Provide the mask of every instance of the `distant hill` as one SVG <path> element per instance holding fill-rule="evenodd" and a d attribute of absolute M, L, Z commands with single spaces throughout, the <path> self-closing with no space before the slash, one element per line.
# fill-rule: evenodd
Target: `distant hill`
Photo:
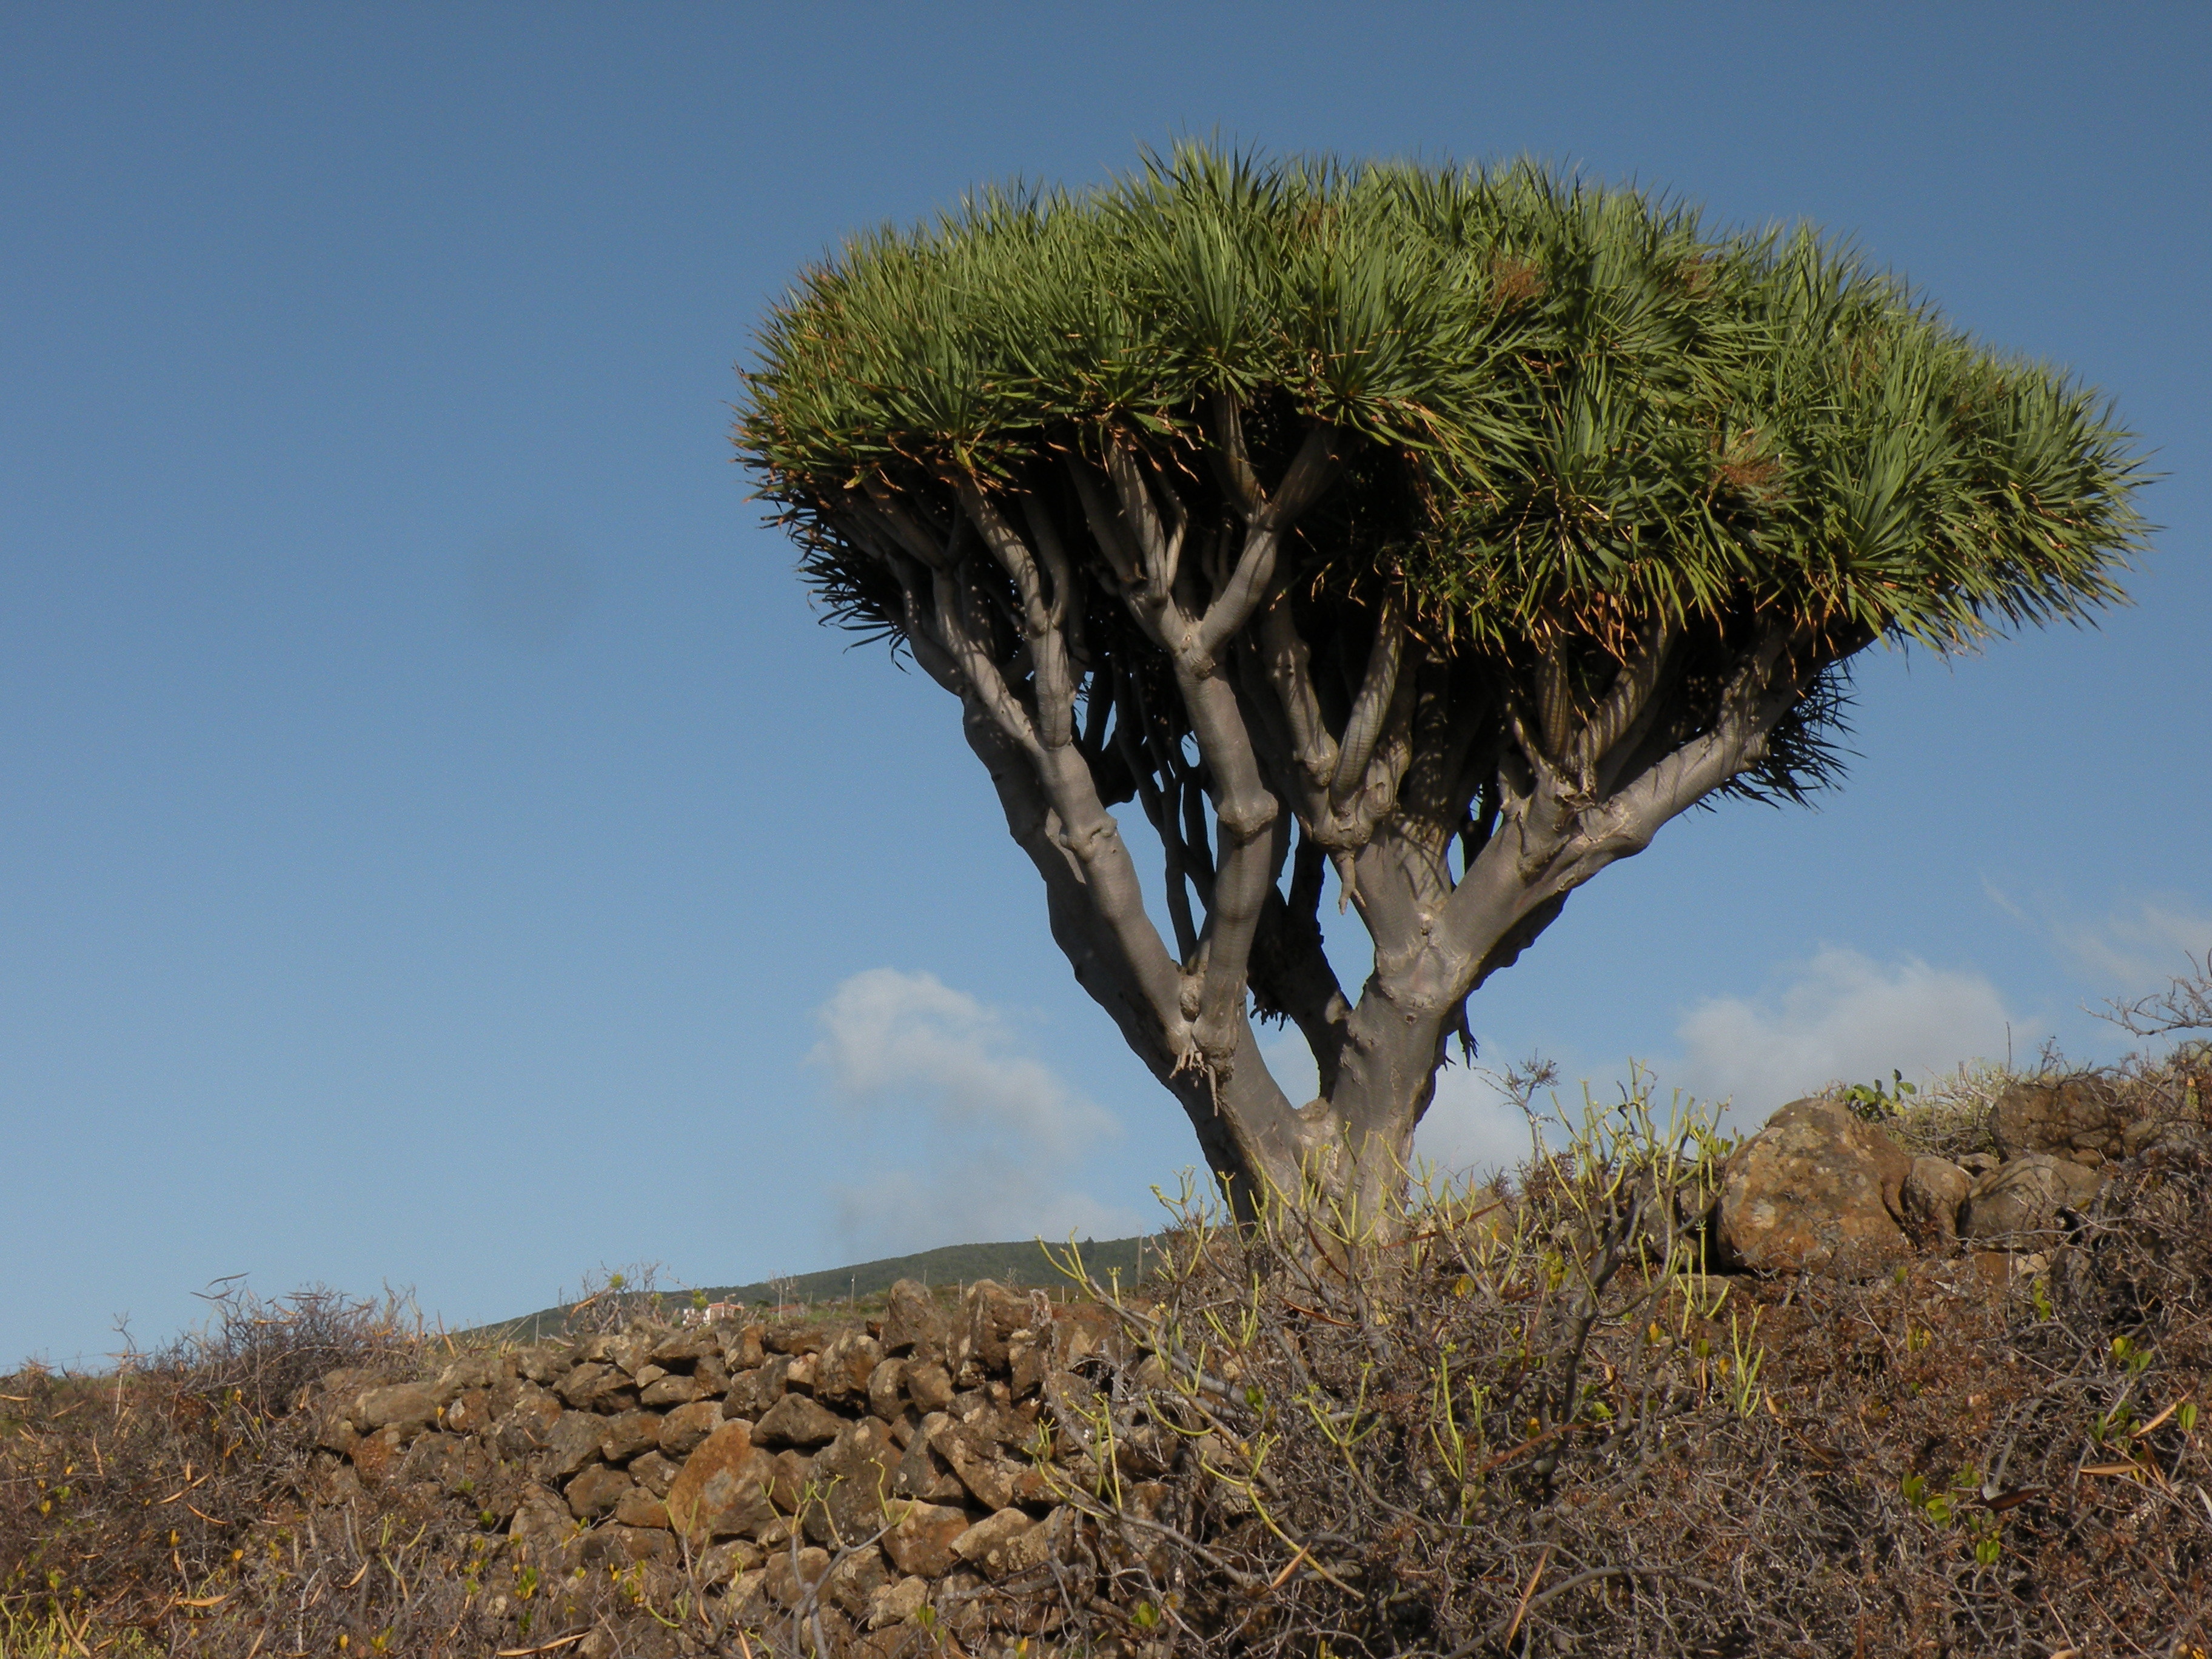
<path fill-rule="evenodd" d="M 1051 1287 L 1068 1282 L 1047 1261 L 1042 1241 L 1033 1240 L 964 1244 L 744 1285 L 660 1292 L 662 1310 L 672 1317 L 696 1298 L 766 1308 L 782 1302 L 825 1305 L 878 1297 L 900 1279 L 915 1279 L 933 1288 L 953 1287 L 988 1277 L 1004 1284 Z M 1133 1284 L 1153 1265 L 1154 1239 L 1143 1237 L 1080 1243 L 1085 1268 L 1097 1279 Z M 565 1303 L 455 1335 L 485 1340 L 532 1340 L 563 1333 L 574 1304 Z M 624 1292 L 622 1300 L 645 1305 L 647 1296 Z"/>

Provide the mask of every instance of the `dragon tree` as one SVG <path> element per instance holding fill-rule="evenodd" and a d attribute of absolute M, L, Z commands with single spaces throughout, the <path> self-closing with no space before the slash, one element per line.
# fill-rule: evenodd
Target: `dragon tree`
<path fill-rule="evenodd" d="M 2100 395 L 2048 368 L 1978 345 L 1904 285 L 1810 233 L 1721 233 L 1686 205 L 1516 165 L 1494 169 L 1268 161 L 1188 146 L 1099 190 L 988 191 L 933 224 L 861 234 L 803 275 L 765 323 L 734 439 L 832 619 L 891 643 L 952 696 L 1077 978 L 1191 1120 L 1207 1163 L 1243 1206 L 1263 1190 L 1369 1206 L 1396 1186 L 1471 995 L 1556 921 L 1571 892 L 1692 807 L 1728 798 L 1796 802 L 1835 777 L 1850 659 L 1879 640 L 1953 654 L 2023 625 L 2081 617 L 2122 597 L 2117 579 L 2141 540 L 2140 464 Z M 1263 1060 L 1255 1018 L 1293 1023 L 1314 1055 L 1318 1095 L 1291 1100 Z M 1352 994 L 1323 950 L 1322 903 L 1352 908 L 1372 942 L 1372 970 Z M 1158 837 L 1161 903 L 1151 909 L 1116 807 L 1133 801 Z"/>

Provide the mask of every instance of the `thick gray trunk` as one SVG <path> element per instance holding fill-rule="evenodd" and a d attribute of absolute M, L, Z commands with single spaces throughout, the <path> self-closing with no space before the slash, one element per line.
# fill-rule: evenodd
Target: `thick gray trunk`
<path fill-rule="evenodd" d="M 1043 879 L 1052 931 L 1079 981 L 1189 1116 L 1208 1170 L 1244 1215 L 1267 1196 L 1338 1207 L 1346 1224 L 1376 1225 L 1403 1184 L 1448 1038 L 1465 1030 L 1467 997 L 1555 919 L 1568 893 L 1750 763 L 1805 683 L 1804 640 L 1769 630 L 1748 647 L 1692 741 L 1677 742 L 1681 711 L 1659 711 L 1680 675 L 1674 634 L 1656 629 L 1595 697 L 1577 701 L 1557 648 L 1528 668 L 1444 656 L 1417 637 L 1403 593 L 1389 588 L 1364 612 L 1340 605 L 1322 662 L 1295 627 L 1291 578 L 1277 571 L 1287 536 L 1337 468 L 1329 428 L 1310 428 L 1272 497 L 1249 466 L 1236 410 L 1225 402 L 1210 417 L 1229 514 L 1201 526 L 1174 473 L 1123 446 L 1096 465 L 1069 457 L 1067 491 L 991 492 L 972 480 L 925 513 L 884 490 L 854 502 L 849 527 L 904 590 L 906 635 L 919 664 L 962 702 L 969 744 L 993 776 L 1011 833 Z M 1354 1004 L 1327 962 L 1317 919 L 1324 869 L 1332 866 L 1374 944 L 1374 968 Z M 1254 1006 L 1295 1022 L 1312 1051 L 1322 1092 L 1302 1107 L 1288 1100 L 1262 1060 L 1251 1018 Z M 1134 793 L 1163 840 L 1174 948 L 1145 911 L 1140 880 L 1110 806 Z M 1085 612 L 1101 592 L 1119 603 L 1133 631 L 1114 647 L 1086 635 Z M 1372 637 L 1347 647 L 1348 624 L 1364 614 Z"/>

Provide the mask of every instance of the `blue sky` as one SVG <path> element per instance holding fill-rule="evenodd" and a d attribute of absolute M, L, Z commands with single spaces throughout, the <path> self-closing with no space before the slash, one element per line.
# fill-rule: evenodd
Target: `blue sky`
<path fill-rule="evenodd" d="M 0 1116 L 10 1174 L 0 1209 L 0 1358 L 84 1359 L 181 1328 L 208 1280 L 404 1287 L 456 1324 L 530 1308 L 597 1268 L 658 1260 L 672 1282 L 720 1283 L 956 1239 L 1133 1224 L 1194 1152 L 1186 1127 L 1073 986 L 943 695 L 819 627 L 726 447 L 733 366 L 779 286 L 848 229 L 929 213 L 983 179 L 1095 180 L 1183 131 L 1291 149 L 1484 159 L 1525 152 L 1680 192 L 1728 223 L 1806 218 L 1850 236 L 1987 339 L 2064 364 L 2112 393 L 2166 476 L 2145 502 L 2162 529 L 2126 611 L 1954 664 L 1878 653 L 1865 661 L 1852 781 L 1814 812 L 1740 806 L 1676 823 L 1646 855 L 1603 875 L 1474 1011 L 1487 1059 L 1540 1048 L 1602 1082 L 1634 1056 L 1756 1115 L 1832 1075 L 1919 1071 L 2057 1037 L 2085 1057 L 2118 1050 L 2081 1005 L 2154 986 L 2212 943 L 2209 527 L 2212 14 L 2197 6 L 331 6 L 12 7 L 0 23 Z M 1428 1144 L 1448 1156 L 1495 1149 L 1502 1120 L 1456 1079 Z"/>

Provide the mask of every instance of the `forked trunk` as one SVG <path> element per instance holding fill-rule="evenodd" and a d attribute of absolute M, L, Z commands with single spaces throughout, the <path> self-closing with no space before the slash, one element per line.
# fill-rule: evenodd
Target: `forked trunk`
<path fill-rule="evenodd" d="M 1243 1215 L 1276 1200 L 1325 1211 L 1340 1237 L 1387 1228 L 1450 1034 L 1466 1031 L 1466 998 L 1554 920 L 1572 888 L 1645 845 L 1660 825 L 1752 763 L 1834 643 L 1768 621 L 1705 643 L 1692 674 L 1678 631 L 1659 625 L 1604 651 L 1556 644 L 1528 663 L 1462 653 L 1417 636 L 1404 589 L 1387 581 L 1370 599 L 1307 608 L 1283 551 L 1300 518 L 1341 473 L 1334 428 L 1310 423 L 1271 493 L 1254 471 L 1237 405 L 1224 394 L 1204 411 L 1214 487 L 1121 440 L 1006 489 L 962 478 L 940 497 L 874 487 L 844 497 L 838 522 L 903 594 L 902 634 L 920 665 L 962 701 L 967 738 L 994 778 L 1011 832 L 1043 878 L 1053 931 L 1081 983 L 1190 1117 L 1210 1173 Z M 1354 1005 L 1323 951 L 1318 913 L 1328 868 L 1374 944 L 1374 969 Z M 1291 1103 L 1267 1069 L 1252 1024 L 1255 1013 L 1294 1022 L 1312 1051 L 1321 1086 L 1313 1102 Z M 1170 939 L 1158 930 L 1113 806 L 1133 799 L 1162 841 Z M 1690 684 L 1703 700 L 1694 710 L 1669 704 Z"/>

